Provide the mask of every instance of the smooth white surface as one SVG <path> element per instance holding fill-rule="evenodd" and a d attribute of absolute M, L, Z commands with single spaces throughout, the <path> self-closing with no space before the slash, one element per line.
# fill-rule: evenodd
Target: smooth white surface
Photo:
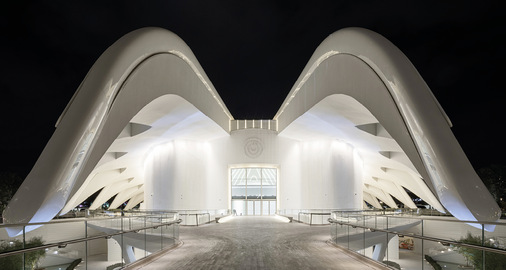
<path fill-rule="evenodd" d="M 224 138 L 202 142 L 174 140 L 153 149 L 146 160 L 145 187 L 145 201 L 147 209 L 181 209 L 230 208 L 230 180 L 227 169 L 231 167 L 274 167 L 279 169 L 278 184 L 278 201 L 281 209 L 309 208 L 314 209 L 353 209 L 360 208 L 362 204 L 363 171 L 362 161 L 352 146 L 341 141 L 327 140 L 302 142 L 277 136 L 275 132 L 258 129 L 256 130 L 239 130 Z M 245 150 L 246 143 L 253 137 L 263 146 L 263 151 L 256 157 L 249 156 Z"/>
<path fill-rule="evenodd" d="M 347 28 L 335 32 L 322 42 L 315 52 L 274 118 L 277 122 L 280 134 L 298 118 L 323 99 L 333 94 L 344 94 L 352 97 L 368 109 L 391 136 L 400 146 L 427 185 L 438 198 L 442 205 L 456 217 L 463 220 L 493 221 L 499 219 L 501 211 L 494 200 L 475 172 L 450 129 L 451 123 L 432 93 L 411 63 L 401 51 L 382 36 L 369 30 L 358 28 Z"/>
<path fill-rule="evenodd" d="M 403 187 L 414 193 L 440 211 L 445 210 L 427 187 L 406 154 L 393 138 L 384 130 L 379 130 L 377 135 L 371 134 L 357 127 L 370 123 L 377 123 L 378 121 L 364 106 L 350 96 L 339 94 L 335 94 L 325 98 L 293 122 L 281 132 L 279 136 L 306 141 L 338 140 L 351 143 L 356 150 L 356 152 L 364 161 L 361 169 L 363 176 L 363 191 L 368 203 L 376 207 L 381 208 L 377 198 L 386 203 L 389 207 L 396 208 L 397 206 L 391 196 L 393 196 L 410 208 L 417 208 Z"/>
<path fill-rule="evenodd" d="M 104 52 L 91 69 L 58 121 L 56 130 L 30 173 L 7 207 L 3 215 L 5 223 L 15 223 L 38 222 L 50 220 L 63 209 L 69 198 L 80 189 L 108 148 L 133 117 L 147 104 L 158 97 L 169 94 L 175 94 L 190 101 L 192 105 L 209 117 L 225 131 L 229 126 L 229 121 L 233 119 L 216 92 L 191 51 L 181 39 L 169 31 L 158 28 L 143 28 L 125 35 Z"/>

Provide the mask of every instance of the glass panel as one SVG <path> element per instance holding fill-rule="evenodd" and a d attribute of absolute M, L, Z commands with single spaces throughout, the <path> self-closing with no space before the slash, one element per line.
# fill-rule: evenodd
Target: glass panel
<path fill-rule="evenodd" d="M 247 201 L 247 215 L 254 215 L 254 206 L 253 201 Z"/>
<path fill-rule="evenodd" d="M 246 170 L 243 168 L 239 168 L 241 169 L 231 169 L 232 186 L 239 185 L 246 185 Z"/>
<path fill-rule="evenodd" d="M 179 226 L 181 225 L 177 224 L 173 224 L 175 225 L 171 225 L 171 226 L 173 230 L 173 237 L 175 240 L 179 240 Z"/>
<path fill-rule="evenodd" d="M 262 201 L 262 215 L 269 215 L 269 201 Z"/>
<path fill-rule="evenodd" d="M 248 185 L 247 188 L 247 198 L 250 199 L 260 199 L 262 194 L 262 190 L 261 186 L 255 185 Z"/>
<path fill-rule="evenodd" d="M 276 186 L 263 186 L 262 189 L 262 198 L 265 199 L 276 199 Z"/>
<path fill-rule="evenodd" d="M 262 171 L 262 183 L 264 186 L 267 185 L 276 186 L 277 180 L 277 169 L 275 168 L 263 168 Z"/>
<path fill-rule="evenodd" d="M 57 223 L 47 224 L 27 233 L 26 234 L 26 240 L 34 239 L 32 247 L 39 246 L 43 244 L 48 244 L 61 242 L 77 238 L 81 238 L 85 237 L 85 223 L 81 221 L 82 222 L 73 222 Z M 39 240 L 39 242 L 34 240 Z"/>
<path fill-rule="evenodd" d="M 247 192 L 246 187 L 246 170 L 244 169 L 231 169 L 232 187 L 231 186 L 232 192 L 232 199 L 245 199 L 246 197 Z"/>
<path fill-rule="evenodd" d="M 485 269 L 506 269 L 506 255 L 492 252 L 485 252 Z"/>
<path fill-rule="evenodd" d="M 254 215 L 261 215 L 261 201 L 257 200 L 255 201 L 254 202 L 255 211 L 254 209 Z"/>
<path fill-rule="evenodd" d="M 25 269 L 59 269 L 57 268 L 65 269 L 71 265 L 71 264 L 75 266 L 79 264 L 84 266 L 86 245 L 85 242 L 79 242 L 81 243 L 69 244 L 64 247 L 53 247 L 35 251 L 25 253 Z M 11 268 L 0 268 L 3 269 L 13 269 Z"/>
<path fill-rule="evenodd" d="M 336 228 L 336 238 L 335 243 L 343 247 L 348 248 L 349 248 L 349 230 L 350 226 L 342 225 L 337 225 Z"/>
<path fill-rule="evenodd" d="M 232 204 L 233 214 L 235 209 L 235 214 L 240 216 L 246 214 L 246 201 L 244 200 L 232 200 Z"/>
<path fill-rule="evenodd" d="M 173 246 L 176 242 L 176 240 L 174 236 L 174 230 L 176 225 L 165 225 L 167 226 L 162 226 L 162 248 L 165 248 Z"/>
<path fill-rule="evenodd" d="M 17 255 L 14 255 L 1 258 L 0 259 L 0 265 L 1 269 L 15 269 L 13 270 L 19 269 L 19 270 L 23 269 L 22 264 L 23 266 L 23 255 L 21 254 Z"/>
<path fill-rule="evenodd" d="M 506 250 L 506 224 L 499 224 L 495 225 L 485 225 L 484 236 L 484 246 L 490 247 L 503 250 Z M 506 269 L 506 255 L 490 252 L 485 252 L 485 263 L 486 269 Z"/>
<path fill-rule="evenodd" d="M 363 249 L 364 245 L 364 231 L 362 228 L 354 227 L 356 228 L 350 227 L 349 228 L 349 232 L 348 241 L 349 246 L 348 248 L 356 252 L 358 252 Z M 382 238 L 377 240 L 382 241 Z"/>
<path fill-rule="evenodd" d="M 270 213 L 270 215 L 274 215 L 276 212 L 276 201 L 269 201 L 270 207 L 269 215 Z"/>
<path fill-rule="evenodd" d="M 261 184 L 261 169 L 259 168 L 248 168 L 247 171 L 246 175 L 247 177 L 247 184 L 248 186 L 253 185 L 260 186 Z"/>
<path fill-rule="evenodd" d="M 247 190 L 246 191 L 246 186 L 242 185 L 238 186 L 232 186 L 232 199 L 244 199 L 246 198 L 246 194 Z"/>
<path fill-rule="evenodd" d="M 87 259 L 83 258 L 83 264 L 87 264 L 88 269 L 104 269 L 109 266 L 120 263 L 121 254 L 120 249 L 115 250 L 110 246 L 109 241 L 115 245 L 117 245 L 117 242 L 111 238 L 112 239 L 108 239 L 104 238 L 95 239 L 87 242 Z M 114 256 L 113 254 L 116 250 L 116 260 L 113 260 Z"/>
<path fill-rule="evenodd" d="M 147 229 L 146 232 L 146 255 L 159 251 L 162 249 L 162 230 L 161 225 L 160 227 Z M 155 226 L 160 223 L 156 220 L 150 220 L 148 226 Z"/>

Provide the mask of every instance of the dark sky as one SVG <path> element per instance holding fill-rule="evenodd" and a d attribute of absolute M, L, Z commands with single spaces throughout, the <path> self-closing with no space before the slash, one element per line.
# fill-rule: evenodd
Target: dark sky
<path fill-rule="evenodd" d="M 285 1 L 193 1 L 48 1 L 41 3 L 9 1 L 0 7 L 0 44 L 1 60 L 0 81 L 2 128 L 0 133 L 1 171 L 17 172 L 23 177 L 29 172 L 54 130 L 54 124 L 90 68 L 103 51 L 123 35 L 138 28 L 149 26 L 163 27 L 179 35 L 190 47 L 231 112 L 236 119 L 269 119 L 273 117 L 317 46 L 331 33 L 345 27 L 356 26 L 370 29 L 383 35 L 401 49 L 414 64 L 454 123 L 452 130 L 476 169 L 491 164 L 506 164 L 504 134 L 505 100 L 503 79 L 505 71 L 505 17 L 501 8 L 492 2 L 482 1 L 465 2 L 429 1 Z"/>

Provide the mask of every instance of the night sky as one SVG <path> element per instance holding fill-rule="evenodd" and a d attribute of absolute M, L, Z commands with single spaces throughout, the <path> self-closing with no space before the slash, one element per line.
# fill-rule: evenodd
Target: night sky
<path fill-rule="evenodd" d="M 92 65 L 107 48 L 123 35 L 141 27 L 156 26 L 168 29 L 180 36 L 191 48 L 228 108 L 236 119 L 271 119 L 277 111 L 317 46 L 331 33 L 345 27 L 364 27 L 383 35 L 403 51 L 421 74 L 453 122 L 453 131 L 475 169 L 492 164 L 506 164 L 504 134 L 505 102 L 504 85 L 506 20 L 502 9 L 492 2 L 482 1 L 465 2 L 429 1 L 289 1 L 285 2 L 261 1 L 49 1 L 37 3 L 10 1 L 0 7 L 0 47 L 1 57 L 0 90 L 0 111 L 2 118 L 0 137 L 1 162 L 0 171 L 18 172 L 24 179 L 54 131 L 54 124 Z"/>

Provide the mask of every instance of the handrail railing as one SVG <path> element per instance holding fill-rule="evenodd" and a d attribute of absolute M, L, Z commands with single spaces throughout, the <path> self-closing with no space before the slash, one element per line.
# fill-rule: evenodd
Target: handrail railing
<path fill-rule="evenodd" d="M 379 261 L 386 260 L 394 263 L 407 264 L 412 266 L 416 265 L 416 258 L 420 256 L 419 267 L 423 268 L 424 260 L 433 264 L 439 263 L 444 268 L 449 257 L 455 265 L 467 266 L 471 264 L 485 270 L 485 266 L 488 262 L 492 268 L 499 264 L 502 270 L 506 265 L 506 221 L 491 221 L 459 220 L 455 218 L 445 217 L 423 216 L 414 211 L 406 210 L 390 210 L 339 210 L 333 211 L 331 216 L 328 220 L 331 224 L 330 234 L 332 242 Z M 399 252 L 399 249 L 406 249 L 406 252 Z"/>
<path fill-rule="evenodd" d="M 0 253 L 0 258 L 9 256 L 16 255 L 48 248 L 55 247 L 64 247 L 69 244 L 73 244 L 88 241 L 104 238 L 108 239 L 114 236 L 133 232 L 137 232 L 143 230 L 152 229 L 150 228 L 156 229 L 162 226 L 169 226 L 175 224 L 181 224 L 181 219 L 173 221 L 145 227 L 127 230 L 123 230 L 116 233 L 103 234 L 95 236 L 90 237 L 80 238 L 60 242 L 56 243 L 48 244 L 35 247 L 25 248 L 17 250 L 8 251 Z M 35 224 L 28 224 L 33 226 Z"/>
<path fill-rule="evenodd" d="M 181 224 L 183 226 L 198 226 L 202 224 L 206 224 L 214 221 L 216 217 L 222 217 L 231 213 L 230 209 L 208 209 L 204 210 L 177 210 L 179 215 L 183 220 Z M 192 217 L 195 216 L 195 218 Z"/>
<path fill-rule="evenodd" d="M 102 221 L 107 220 L 113 220 L 119 218 L 117 217 L 94 217 L 93 219 L 89 219 L 82 217 L 78 218 L 66 219 L 56 219 L 51 221 L 45 222 L 23 223 L 14 223 L 16 224 L 4 223 L 0 224 L 0 228 L 13 227 L 33 226 L 44 225 L 48 225 L 55 224 L 81 222 L 88 220 L 94 220 L 94 221 L 98 220 Z M 145 215 L 141 217 L 159 217 L 159 215 L 155 215 L 149 216 L 150 215 Z M 178 214 L 177 212 L 170 212 L 168 213 L 173 213 Z M 127 216 L 130 217 L 136 217 L 134 216 Z"/>
<path fill-rule="evenodd" d="M 281 215 L 301 223 L 312 225 L 328 225 L 327 220 L 322 217 L 322 219 L 313 220 L 313 216 L 321 216 L 330 215 L 337 209 L 278 209 L 276 212 L 277 215 Z M 304 220 L 300 215 L 307 216 Z"/>
<path fill-rule="evenodd" d="M 182 222 L 177 211 L 165 211 L 161 210 L 151 211 L 121 211 L 98 210 L 87 213 L 87 217 L 58 219 L 47 222 L 8 224 L 0 224 L 0 268 L 11 267 L 12 263 L 23 265 L 23 267 L 53 267 L 55 262 L 60 262 L 80 259 L 86 269 L 94 269 L 105 263 L 115 262 L 125 265 L 144 258 L 156 252 L 172 247 L 178 243 L 179 235 L 179 226 Z M 108 260 L 103 260 L 105 254 Z M 32 230 L 28 230 L 31 226 Z"/>
<path fill-rule="evenodd" d="M 209 223 L 211 222 L 210 213 L 182 213 L 178 215 L 180 215 L 180 216 L 184 215 L 189 216 L 195 215 L 195 220 L 196 226 L 199 226 L 199 216 L 203 215 L 204 216 L 208 215 L 208 221 L 203 224 Z"/>
<path fill-rule="evenodd" d="M 387 216 L 390 218 L 404 219 L 409 217 L 409 219 L 425 220 L 440 221 L 450 222 L 461 223 L 480 224 L 495 225 L 506 225 L 506 223 L 502 222 L 494 221 L 488 221 L 484 222 L 482 221 L 462 220 L 446 218 L 434 218 L 423 216 L 425 217 L 415 216 L 403 216 L 401 212 L 401 215 L 396 216 L 396 215 L 381 214 L 379 215 L 372 215 L 362 214 L 358 216 L 366 217 L 383 216 Z M 347 213 L 348 211 L 343 211 L 337 210 L 339 211 L 334 211 L 331 213 Z M 349 211 L 350 212 L 361 212 L 358 210 L 354 211 Z M 346 218 L 348 217 L 343 217 Z"/>
<path fill-rule="evenodd" d="M 299 212 L 298 215 L 298 221 L 303 223 L 303 222 L 300 217 L 301 213 L 303 215 L 309 215 L 309 220 L 308 224 L 311 225 L 313 225 L 313 215 L 317 215 L 321 216 L 326 215 L 330 215 L 333 213 L 329 212 Z M 321 224 L 319 225 L 324 225 L 322 224 Z"/>
<path fill-rule="evenodd" d="M 351 226 L 353 228 L 361 228 L 370 230 L 372 232 L 383 232 L 393 234 L 400 236 L 407 236 L 420 239 L 425 240 L 446 244 L 450 244 L 458 246 L 462 246 L 482 250 L 488 252 L 492 252 L 501 254 L 506 255 L 506 250 L 490 247 L 471 244 L 466 243 L 433 237 L 426 236 L 410 233 L 408 234 L 390 230 L 373 228 L 374 227 L 365 226 L 349 223 L 343 222 L 330 218 L 329 217 L 328 221 L 335 224 Z"/>
<path fill-rule="evenodd" d="M 380 213 L 385 216 L 388 213 L 392 213 L 399 214 L 397 213 L 405 214 L 409 214 L 417 216 L 452 216 L 449 212 L 442 213 L 437 210 L 433 209 L 415 208 L 387 208 L 385 209 L 334 209 L 333 213 L 334 212 L 347 213 L 361 212 L 359 213 Z"/>

